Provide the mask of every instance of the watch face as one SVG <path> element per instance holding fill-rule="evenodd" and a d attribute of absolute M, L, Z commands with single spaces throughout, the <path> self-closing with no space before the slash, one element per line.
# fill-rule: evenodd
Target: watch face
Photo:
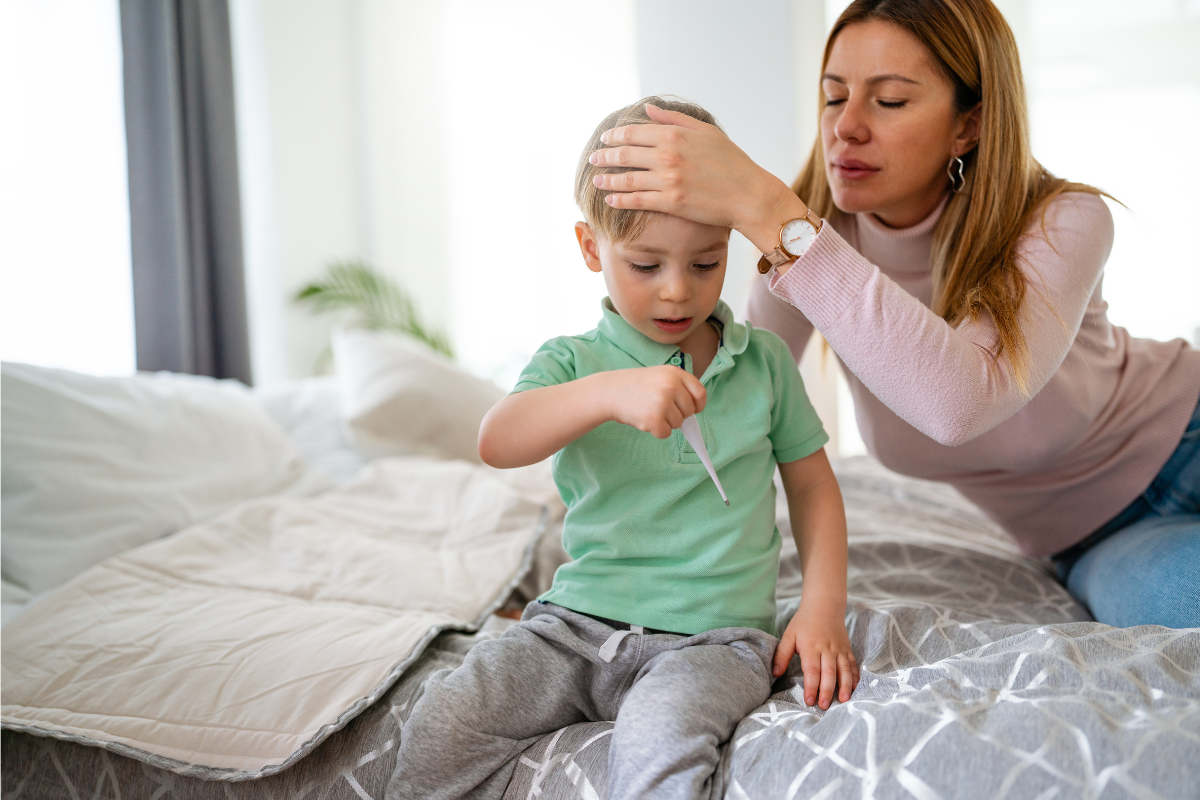
<path fill-rule="evenodd" d="M 781 245 L 786 252 L 794 257 L 798 257 L 806 251 L 816 237 L 817 231 L 808 220 L 802 218 L 792 220 L 785 225 L 781 232 Z"/>

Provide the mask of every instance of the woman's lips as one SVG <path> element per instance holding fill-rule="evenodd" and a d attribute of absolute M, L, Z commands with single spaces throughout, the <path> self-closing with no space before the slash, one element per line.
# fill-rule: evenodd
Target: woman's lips
<path fill-rule="evenodd" d="M 859 180 L 868 178 L 879 172 L 879 168 L 873 166 L 865 162 L 854 159 L 839 159 L 832 160 L 833 172 L 840 178 L 848 180 Z"/>
<path fill-rule="evenodd" d="M 662 331 L 668 333 L 679 333 L 687 330 L 691 324 L 693 318 L 687 317 L 676 319 L 654 319 L 654 324 Z"/>

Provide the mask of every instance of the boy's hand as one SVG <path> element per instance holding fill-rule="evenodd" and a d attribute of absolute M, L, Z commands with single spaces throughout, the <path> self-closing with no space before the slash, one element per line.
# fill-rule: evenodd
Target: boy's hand
<path fill-rule="evenodd" d="M 706 390 L 694 375 L 676 366 L 665 366 L 625 369 L 603 373 L 607 384 L 607 394 L 610 419 L 649 433 L 660 439 L 668 438 L 673 430 L 679 428 L 685 418 L 703 410 L 706 400 Z"/>
<path fill-rule="evenodd" d="M 803 676 L 804 700 L 807 705 L 819 705 L 823 710 L 828 709 L 833 700 L 835 687 L 839 688 L 838 699 L 847 703 L 859 679 L 859 667 L 852 651 L 842 616 L 835 612 L 815 613 L 807 611 L 803 603 L 788 625 L 775 653 L 773 675 L 778 677 L 784 674 L 793 655 L 800 655 Z"/>

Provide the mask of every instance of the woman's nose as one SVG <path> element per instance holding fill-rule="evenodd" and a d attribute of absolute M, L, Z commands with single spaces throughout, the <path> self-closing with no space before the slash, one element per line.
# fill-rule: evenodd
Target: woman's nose
<path fill-rule="evenodd" d="M 846 100 L 842 106 L 840 114 L 834 128 L 835 134 L 839 140 L 861 144 L 870 139 L 870 132 L 865 119 L 864 110 L 861 103 L 852 98 Z"/>

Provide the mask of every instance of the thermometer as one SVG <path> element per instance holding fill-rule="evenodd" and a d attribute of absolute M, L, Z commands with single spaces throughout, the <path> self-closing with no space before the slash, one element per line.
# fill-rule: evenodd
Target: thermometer
<path fill-rule="evenodd" d="M 730 505 L 727 497 L 713 465 L 705 445 L 699 425 L 695 415 L 683 419 L 680 429 L 686 439 L 698 455 L 719 492 L 726 505 Z"/>

